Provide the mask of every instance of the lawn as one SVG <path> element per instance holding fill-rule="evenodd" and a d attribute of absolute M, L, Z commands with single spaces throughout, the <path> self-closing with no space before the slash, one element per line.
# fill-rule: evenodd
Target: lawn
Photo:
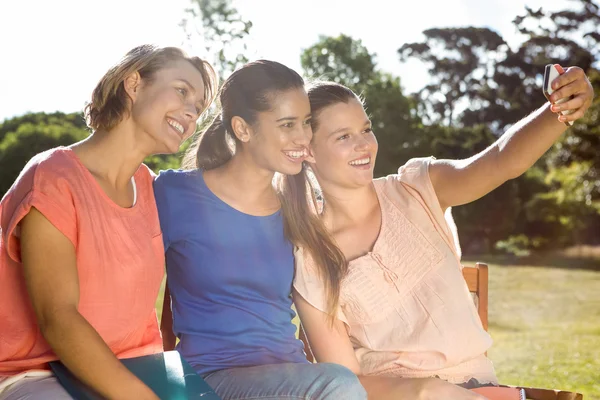
<path fill-rule="evenodd" d="M 585 400 L 600 400 L 600 271 L 557 268 L 546 266 L 502 266 L 490 264 L 489 330 L 495 342 L 488 355 L 493 360 L 500 380 L 507 384 L 559 389 L 582 392 Z M 161 313 L 162 293 L 157 302 L 157 310 Z"/>
<path fill-rule="evenodd" d="M 495 342 L 488 355 L 494 362 L 500 381 L 509 384 L 561 389 L 582 392 L 585 400 L 600 400 L 600 271 L 544 267 L 512 266 L 498 266 L 491 264 L 490 270 L 489 330 Z"/>

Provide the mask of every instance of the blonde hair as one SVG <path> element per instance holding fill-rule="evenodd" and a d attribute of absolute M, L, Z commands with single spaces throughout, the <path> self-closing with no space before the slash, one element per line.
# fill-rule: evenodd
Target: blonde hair
<path fill-rule="evenodd" d="M 204 84 L 204 101 L 202 107 L 203 112 L 212 102 L 218 89 L 218 77 L 213 68 L 208 62 L 198 57 L 188 57 L 185 52 L 178 48 L 172 47 L 158 47 L 151 45 L 143 45 L 130 50 L 119 62 L 106 72 L 95 88 L 92 94 L 91 102 L 86 105 L 84 112 L 87 124 L 94 131 L 101 130 L 106 131 L 110 130 L 123 120 L 128 112 L 128 103 L 129 99 L 124 87 L 125 78 L 136 71 L 140 74 L 142 79 L 152 81 L 156 72 L 175 60 L 185 60 L 191 63 L 201 73 Z"/>

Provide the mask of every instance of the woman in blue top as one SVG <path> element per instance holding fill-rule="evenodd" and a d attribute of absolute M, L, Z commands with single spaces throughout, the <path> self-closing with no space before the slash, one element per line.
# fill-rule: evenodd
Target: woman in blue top
<path fill-rule="evenodd" d="M 293 247 L 284 234 L 283 215 L 291 215 L 285 200 L 281 201 L 273 185 L 275 174 L 294 175 L 301 171 L 312 135 L 310 124 L 310 107 L 303 80 L 295 71 L 273 61 L 257 61 L 246 65 L 232 74 L 224 83 L 220 93 L 221 113 L 190 150 L 185 164 L 193 169 L 161 172 L 154 185 L 165 245 L 168 281 L 163 328 L 165 349 L 173 348 L 175 340 L 173 333 L 180 339 L 177 348 L 183 356 L 223 399 L 366 399 L 366 394 L 357 377 L 344 367 L 334 364 L 311 364 L 307 362 L 301 341 L 296 339 L 291 296 L 291 289 L 294 272 Z"/>

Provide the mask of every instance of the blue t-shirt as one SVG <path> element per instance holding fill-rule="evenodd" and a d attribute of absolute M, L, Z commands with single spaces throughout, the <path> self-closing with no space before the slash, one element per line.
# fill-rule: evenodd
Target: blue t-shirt
<path fill-rule="evenodd" d="M 293 249 L 291 243 L 284 237 L 283 220 L 280 212 L 264 217 L 251 216 L 236 210 L 218 198 L 205 184 L 201 170 L 183 171 L 162 171 L 155 180 L 154 188 L 165 246 L 168 282 L 172 299 L 173 331 L 180 340 L 177 349 L 199 374 L 206 374 L 221 369 L 269 364 L 306 362 L 302 342 L 295 338 L 294 314 L 290 295 L 294 272 Z"/>

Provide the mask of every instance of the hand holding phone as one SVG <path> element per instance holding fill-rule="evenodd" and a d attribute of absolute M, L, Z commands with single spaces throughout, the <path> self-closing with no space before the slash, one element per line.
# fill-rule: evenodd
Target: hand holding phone
<path fill-rule="evenodd" d="M 566 71 L 558 64 L 549 64 L 545 66 L 544 82 L 543 87 L 543 92 L 546 98 L 550 101 L 550 96 L 554 91 L 551 84 L 557 78 Z M 569 98 L 563 98 L 556 101 L 555 104 L 559 104 L 569 100 Z M 565 110 L 560 112 L 563 115 L 567 115 L 573 112 L 573 110 Z M 569 121 L 564 123 L 568 126 L 573 125 L 573 121 Z"/>

